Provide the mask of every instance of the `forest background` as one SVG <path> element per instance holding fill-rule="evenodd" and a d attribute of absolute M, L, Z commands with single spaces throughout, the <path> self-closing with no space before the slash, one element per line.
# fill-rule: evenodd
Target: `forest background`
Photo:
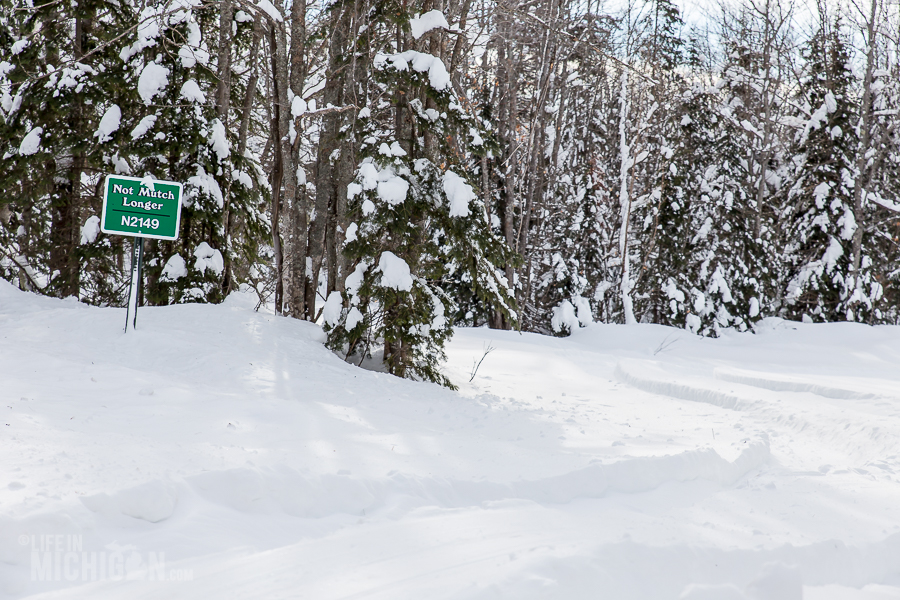
<path fill-rule="evenodd" d="M 29 291 L 101 305 L 123 306 L 129 281 L 130 239 L 103 234 L 98 226 L 104 177 L 111 173 L 183 182 L 186 192 L 179 240 L 146 242 L 144 305 L 218 301 L 245 284 L 280 315 L 324 323 L 331 347 L 353 361 L 375 356 L 395 375 L 442 382 L 443 346 L 455 326 L 481 326 L 563 334 L 591 322 L 667 324 L 714 337 L 730 327 L 744 332 L 765 316 L 819 322 L 900 323 L 900 3 L 878 0 L 803 5 L 769 0 L 736 0 L 686 26 L 680 7 L 667 0 L 608 5 L 590 0 L 349 0 L 273 3 L 266 0 L 136 2 L 132 0 L 0 0 L 0 276 Z"/>

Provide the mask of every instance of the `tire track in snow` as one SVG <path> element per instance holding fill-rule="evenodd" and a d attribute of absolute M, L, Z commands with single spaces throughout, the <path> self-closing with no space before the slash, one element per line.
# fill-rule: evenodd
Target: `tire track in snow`
<path fill-rule="evenodd" d="M 806 392 L 832 399 L 868 399 L 887 398 L 897 400 L 896 389 L 887 390 L 880 387 L 871 385 L 869 381 L 855 381 L 855 385 L 870 391 L 852 390 L 842 386 L 812 382 L 800 377 L 730 368 L 714 368 L 714 377 L 718 379 L 773 391 Z"/>
<path fill-rule="evenodd" d="M 862 410 L 853 402 L 836 404 L 822 397 L 820 402 L 810 396 L 815 385 L 804 386 L 803 382 L 797 382 L 797 389 L 776 391 L 729 380 L 727 392 L 716 380 L 673 374 L 656 361 L 622 360 L 617 363 L 613 373 L 617 380 L 647 392 L 695 402 L 706 403 L 747 414 L 757 422 L 757 426 L 770 433 L 775 433 L 774 427 L 783 428 L 795 434 L 801 434 L 816 447 L 822 447 L 832 451 L 838 448 L 853 462 L 861 460 L 868 465 L 878 466 L 884 472 L 895 473 L 900 467 L 900 440 L 890 432 L 900 429 L 900 418 L 895 414 L 874 414 Z M 817 386 L 821 391 L 832 394 L 831 398 L 845 390 L 826 386 Z M 811 420 L 804 415 L 807 407 L 814 408 L 816 419 Z M 744 378 L 765 385 L 766 377 L 748 377 Z M 777 378 L 769 381 L 778 386 Z M 731 371 L 716 371 L 716 375 Z"/>

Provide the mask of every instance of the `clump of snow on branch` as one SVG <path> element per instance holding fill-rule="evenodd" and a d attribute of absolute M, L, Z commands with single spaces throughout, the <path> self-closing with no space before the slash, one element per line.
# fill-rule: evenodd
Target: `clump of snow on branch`
<path fill-rule="evenodd" d="M 197 199 L 200 193 L 207 195 L 215 200 L 219 208 L 224 207 L 224 196 L 218 183 L 214 177 L 204 171 L 202 167 L 198 167 L 198 174 L 187 179 L 187 184 L 190 190 L 186 192 L 185 200 L 187 205 Z"/>
<path fill-rule="evenodd" d="M 444 15 L 441 11 L 435 9 L 427 12 L 423 15 L 412 18 L 409 23 L 413 38 L 418 40 L 424 34 L 434 29 L 440 28 L 449 29 L 449 25 Z"/>
<path fill-rule="evenodd" d="M 342 310 L 342 304 L 341 293 L 332 290 L 324 304 L 322 310 L 322 317 L 325 323 L 330 326 L 333 327 L 339 323 Z"/>
<path fill-rule="evenodd" d="M 348 312 L 346 319 L 345 325 L 345 329 L 349 331 L 355 328 L 357 324 L 363 320 L 364 318 L 362 314 L 356 306 L 353 306 Z"/>
<path fill-rule="evenodd" d="M 179 49 L 178 55 L 183 67 L 188 68 L 194 67 L 198 62 L 203 65 L 207 65 L 210 56 L 204 45 L 199 25 L 194 21 L 188 22 L 188 32 L 187 43 Z"/>
<path fill-rule="evenodd" d="M 130 135 L 133 140 L 138 139 L 147 133 L 154 125 L 157 119 L 157 115 L 148 115 L 142 119 L 136 127 L 132 131 Z"/>
<path fill-rule="evenodd" d="M 347 276 L 345 283 L 345 287 L 349 295 L 355 299 L 355 297 L 359 289 L 362 285 L 365 273 L 369 266 L 366 262 L 362 262 L 357 265 L 353 273 Z"/>
<path fill-rule="evenodd" d="M 404 149 L 403 149 L 397 141 L 394 141 L 389 147 L 387 143 L 382 143 L 379 148 L 379 153 L 386 156 L 395 157 L 400 157 L 408 155 Z"/>
<path fill-rule="evenodd" d="M 119 129 L 121 120 L 121 108 L 114 104 L 106 110 L 99 123 L 96 131 L 94 135 L 100 143 L 104 143 L 112 139 L 111 134 Z"/>
<path fill-rule="evenodd" d="M 551 326 L 555 332 L 559 333 L 565 331 L 576 331 L 579 327 L 579 322 L 576 313 L 575 308 L 569 300 L 563 300 L 558 306 L 553 309 L 553 313 L 551 321 Z"/>
<path fill-rule="evenodd" d="M 404 179 L 391 173 L 390 177 L 382 181 L 377 184 L 377 193 L 380 199 L 386 202 L 391 206 L 395 206 L 403 202 L 406 198 L 409 187 L 409 183 Z"/>
<path fill-rule="evenodd" d="M 401 258 L 389 251 L 386 251 L 381 254 L 378 265 L 375 270 L 382 274 L 381 285 L 401 291 L 410 291 L 412 288 L 413 281 L 408 264 Z"/>
<path fill-rule="evenodd" d="M 347 230 L 345 236 L 345 243 L 349 243 L 357 239 L 358 225 L 354 222 L 347 227 Z"/>
<path fill-rule="evenodd" d="M 268 15 L 272 19 L 277 22 L 281 22 L 283 19 L 281 13 L 275 7 L 272 3 L 267 0 L 258 0 L 256 6 Z"/>
<path fill-rule="evenodd" d="M 144 68 L 139 76 L 138 85 L 138 93 L 145 105 L 149 105 L 154 97 L 160 93 L 165 88 L 168 83 L 169 70 L 165 67 L 154 62 L 150 62 Z"/>
<path fill-rule="evenodd" d="M 204 274 L 208 268 L 217 276 L 222 274 L 224 270 L 224 260 L 220 251 L 211 247 L 205 242 L 201 242 L 192 255 L 197 259 L 193 267 Z"/>
<path fill-rule="evenodd" d="M 174 281 L 187 275 L 187 269 L 185 261 L 178 253 L 169 258 L 164 267 L 160 278 L 165 281 Z"/>
<path fill-rule="evenodd" d="M 205 96 L 196 81 L 191 78 L 182 85 L 179 96 L 191 102 L 202 104 L 206 102 Z"/>
<path fill-rule="evenodd" d="M 410 67 L 415 71 L 421 73 L 428 72 L 430 86 L 437 91 L 447 90 L 451 85 L 450 75 L 442 61 L 437 57 L 430 54 L 410 50 L 401 53 L 389 55 L 383 54 L 377 55 L 374 62 L 375 68 L 382 68 L 388 64 L 399 71 L 407 71 Z"/>
<path fill-rule="evenodd" d="M 37 153 L 40 148 L 41 140 L 41 136 L 43 132 L 43 127 L 36 127 L 29 132 L 22 141 L 19 148 L 19 155 L 28 156 Z"/>
<path fill-rule="evenodd" d="M 212 130 L 209 142 L 221 162 L 227 159 L 230 153 L 230 147 L 224 125 L 222 123 L 219 119 L 214 119 L 212 126 Z"/>
<path fill-rule="evenodd" d="M 81 240 L 80 242 L 82 245 L 94 243 L 100 231 L 100 219 L 96 215 L 92 215 L 87 219 L 82 228 L 81 233 Z"/>
<path fill-rule="evenodd" d="M 470 213 L 469 203 L 477 197 L 472 187 L 461 177 L 448 169 L 443 176 L 443 188 L 450 206 L 450 216 L 467 217 Z"/>

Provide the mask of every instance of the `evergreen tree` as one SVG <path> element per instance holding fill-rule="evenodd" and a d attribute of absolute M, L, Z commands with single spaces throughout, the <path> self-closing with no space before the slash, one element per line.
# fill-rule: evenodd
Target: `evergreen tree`
<path fill-rule="evenodd" d="M 723 208 L 720 190 L 715 189 L 717 169 L 711 159 L 719 141 L 718 130 L 720 120 L 715 111 L 719 97 L 718 90 L 697 84 L 682 95 L 676 115 L 679 131 L 673 148 L 669 150 L 668 169 L 662 174 L 658 188 L 658 217 L 656 221 L 656 247 L 653 259 L 648 266 L 650 286 L 659 294 L 652 317 L 654 322 L 687 328 L 695 332 L 709 334 L 715 332 L 717 311 L 712 304 L 707 304 L 709 267 L 716 258 L 717 235 L 713 228 L 718 209 Z"/>
<path fill-rule="evenodd" d="M 512 300 L 496 271 L 508 258 L 508 250 L 489 228 L 475 182 L 468 180 L 463 157 L 480 152 L 487 134 L 477 118 L 452 94 L 449 74 L 441 60 L 430 53 L 394 46 L 394 52 L 376 56 L 369 105 L 360 111 L 360 162 L 354 182 L 348 187 L 349 212 L 353 221 L 348 228 L 344 253 L 353 270 L 347 279 L 343 311 L 339 294 L 329 295 L 325 315 L 330 345 L 349 354 L 370 355 L 375 344 L 383 344 L 382 360 L 391 374 L 453 386 L 439 370 L 445 341 L 450 337 L 455 304 L 443 287 L 448 278 L 463 273 L 475 295 L 503 311 L 508 318 L 515 319 Z M 377 6 L 380 19 L 399 14 L 401 27 L 410 16 L 390 2 Z M 380 22 L 370 22 L 366 35 L 377 36 Z"/>
<path fill-rule="evenodd" d="M 107 172 L 185 182 L 185 200 L 180 237 L 176 242 L 146 242 L 147 300 L 152 303 L 220 300 L 233 284 L 223 282 L 227 262 L 253 263 L 263 224 L 256 206 L 265 181 L 256 156 L 235 152 L 236 132 L 220 120 L 210 99 L 217 84 L 208 44 L 217 13 L 210 7 L 153 3 L 142 8 L 130 2 L 108 3 L 87 0 L 73 5 L 7 2 L 11 9 L 0 23 L 0 88 L 2 95 L 0 182 L 23 193 L 1 200 L 0 239 L 5 257 L 0 275 L 20 278 L 24 286 L 101 305 L 123 303 L 131 241 L 99 232 L 103 184 Z M 239 236 L 226 236 L 223 222 L 226 204 L 243 227 Z M 238 46 L 247 36 L 247 18 L 236 24 Z"/>
<path fill-rule="evenodd" d="M 806 71 L 799 88 L 799 99 L 805 110 L 796 138 L 797 172 L 789 197 L 787 216 L 792 226 L 791 245 L 786 253 L 790 262 L 785 312 L 788 316 L 798 319 L 802 316 L 819 321 L 838 321 L 846 318 L 849 293 L 852 240 L 855 224 L 853 213 L 853 153 L 858 142 L 854 128 L 858 115 L 853 98 L 853 75 L 850 69 L 849 48 L 842 37 L 839 23 L 830 31 L 821 28 L 809 41 L 804 52 Z"/>
<path fill-rule="evenodd" d="M 130 5 L 87 0 L 75 4 L 6 2 L 0 24 L 0 81 L 2 116 L 0 123 L 0 185 L 19 192 L 0 199 L 0 244 L 5 255 L 4 276 L 13 277 L 17 271 L 24 286 L 58 296 L 75 296 L 101 305 L 120 301 L 123 281 L 117 267 L 121 262 L 122 244 L 97 235 L 104 135 L 97 130 L 103 125 L 112 127 L 113 115 L 103 124 L 99 108 L 123 89 L 124 78 L 118 53 L 122 46 L 117 33 L 128 28 L 135 17 Z"/>
<path fill-rule="evenodd" d="M 182 8 L 173 12 L 167 5 L 158 5 L 157 11 L 145 10 L 142 23 L 133 42 L 121 55 L 128 64 L 132 95 L 124 100 L 129 103 L 131 120 L 122 135 L 125 139 L 125 163 L 118 167 L 133 175 L 180 182 L 185 186 L 179 238 L 173 242 L 148 240 L 145 254 L 149 302 L 155 304 L 178 302 L 219 302 L 229 290 L 224 284 L 227 268 L 226 262 L 241 260 L 252 262 L 264 230 L 264 224 L 254 202 L 266 182 L 256 158 L 236 153 L 237 133 L 219 118 L 214 100 L 218 82 L 211 54 L 217 13 L 213 7 Z M 232 212 L 243 215 L 246 226 L 246 236 L 226 237 L 225 224 L 226 203 Z M 236 44 L 246 40 L 250 33 L 249 19 L 233 25 L 238 33 Z"/>

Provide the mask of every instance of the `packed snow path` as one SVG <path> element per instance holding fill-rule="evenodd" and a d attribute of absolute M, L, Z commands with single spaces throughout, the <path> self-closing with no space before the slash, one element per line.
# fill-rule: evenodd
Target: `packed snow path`
<path fill-rule="evenodd" d="M 732 334 L 713 341 L 659 326 L 592 326 L 564 339 L 483 329 L 458 331 L 449 348 L 448 375 L 461 386 L 458 393 L 348 366 L 321 346 L 322 332 L 312 325 L 253 311 L 253 297 L 235 294 L 224 305 L 141 308 L 137 331 L 122 335 L 124 312 L 23 294 L 0 280 L 0 598 L 307 598 L 321 600 L 344 598 L 765 599 L 900 599 L 900 328 L 766 322 L 757 334 Z M 473 365 L 491 347 L 471 381 Z"/>

